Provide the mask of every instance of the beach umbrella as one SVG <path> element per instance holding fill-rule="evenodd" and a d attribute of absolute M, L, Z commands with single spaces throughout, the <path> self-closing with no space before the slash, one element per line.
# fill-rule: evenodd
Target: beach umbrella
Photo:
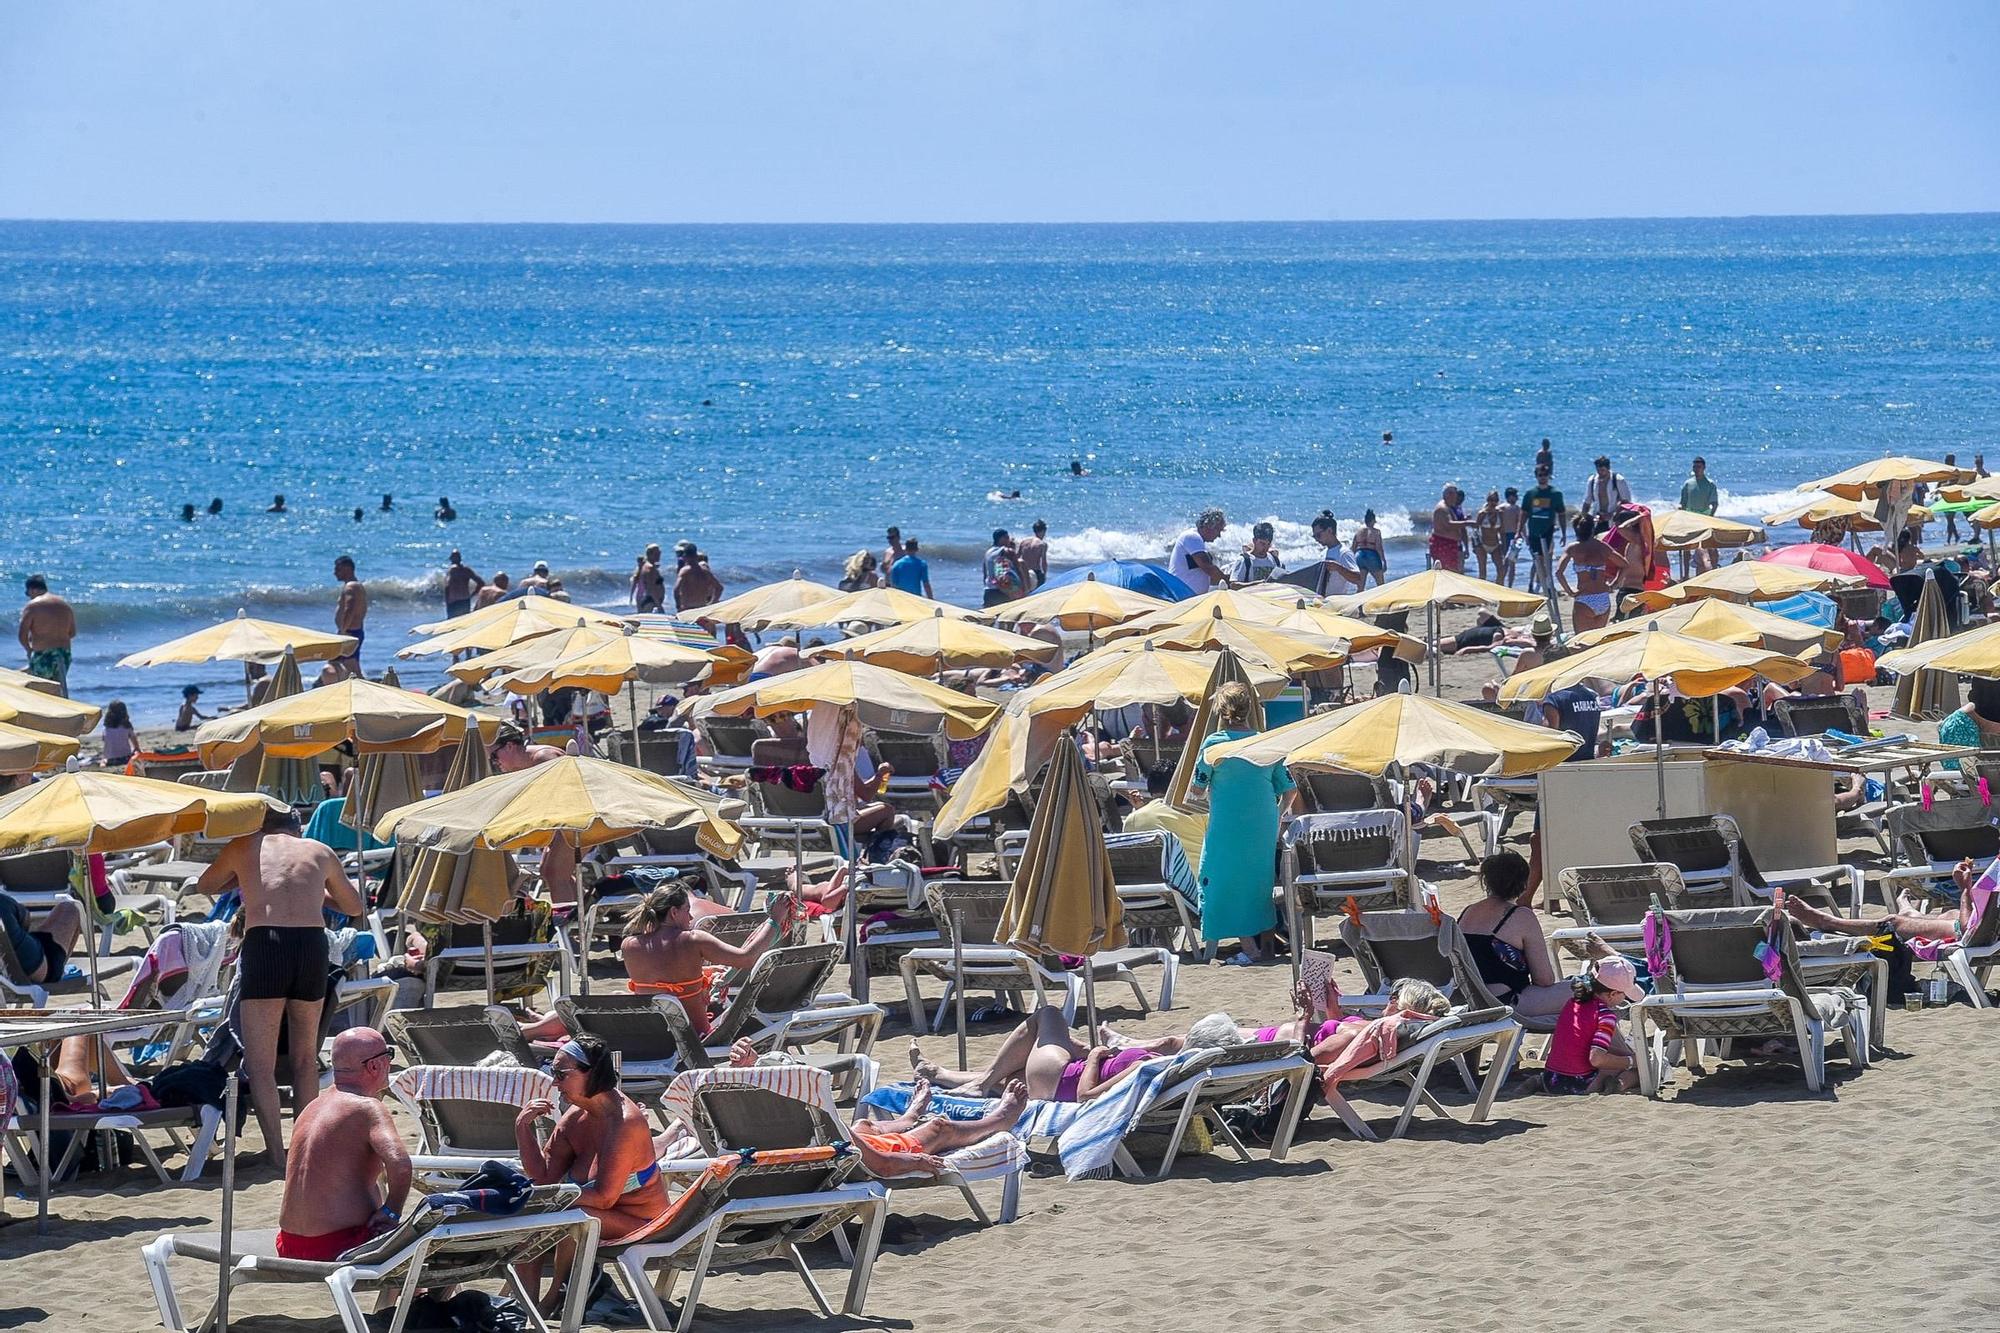
<path fill-rule="evenodd" d="M 1729 548 L 1761 543 L 1767 539 L 1760 526 L 1676 508 L 1655 518 L 1655 538 L 1662 547 L 1675 550 Z"/>
<path fill-rule="evenodd" d="M 1329 636 L 1222 618 L 1219 612 L 1209 620 L 1190 625 L 1170 626 L 1141 636 L 1122 638 L 1107 646 L 1114 651 L 1131 651 L 1140 645 L 1170 650 L 1195 650 L 1228 649 L 1241 658 L 1287 677 L 1339 667 L 1351 656 L 1346 642 Z"/>
<path fill-rule="evenodd" d="M 1293 611 L 1300 598 L 1296 590 L 1284 602 L 1237 589 L 1215 589 L 1127 621 L 1108 630 L 1103 637 L 1108 640 L 1145 635 L 1164 629 L 1205 624 L 1218 616 L 1233 621 L 1274 625 Z"/>
<path fill-rule="evenodd" d="M 836 660 L 752 682 L 697 699 L 696 715 L 739 716 L 768 716 L 781 712 L 809 712 L 816 704 L 849 710 L 868 728 L 911 732 L 942 731 L 954 739 L 966 739 L 983 731 L 999 713 L 999 706 L 946 688 L 924 678 L 857 661 Z"/>
<path fill-rule="evenodd" d="M 1158 564 L 1134 560 L 1110 560 L 1067 570 L 1052 576 L 1043 587 L 1059 587 L 1090 580 L 1169 601 L 1177 601 L 1193 596 L 1193 591 L 1186 583 Z"/>
<path fill-rule="evenodd" d="M 1994 621 L 1956 636 L 1942 637 L 1890 651 L 1877 659 L 1877 667 L 1901 675 L 1925 668 L 1957 675 L 2000 678 L 2000 621 Z"/>
<path fill-rule="evenodd" d="M 612 628 L 621 628 L 626 618 L 540 594 L 502 600 L 462 617 L 420 625 L 416 631 L 433 636 L 399 649 L 395 656 L 400 660 L 445 653 L 494 651 L 550 631 L 573 628 L 580 623 Z"/>
<path fill-rule="evenodd" d="M 1051 582 L 1030 596 L 975 613 L 975 618 L 1005 625 L 1029 621 L 1092 634 L 1171 605 L 1168 600 L 1097 579 L 1094 574 L 1086 572 L 1082 580 Z"/>
<path fill-rule="evenodd" d="M 939 614 L 958 619 L 970 619 L 974 614 L 971 610 L 905 592 L 899 589 L 878 587 L 861 590 L 790 611 L 762 615 L 743 620 L 742 624 L 751 630 L 798 629 L 859 623 L 877 626 L 902 625 L 929 619 Z"/>
<path fill-rule="evenodd" d="M 477 848 L 461 853 L 399 841 L 395 851 L 400 902 L 410 917 L 421 922 L 448 924 L 480 924 L 485 951 L 485 975 L 488 1003 L 497 1002 L 492 953 L 492 926 L 510 907 L 517 873 L 511 853 Z M 468 731 L 454 752 L 440 794 L 456 793 L 492 775 L 487 749 L 475 731 Z"/>
<path fill-rule="evenodd" d="M 1441 693 L 1441 676 L 1437 658 L 1439 609 L 1446 607 L 1489 607 L 1502 616 L 1527 616 L 1548 605 L 1547 598 L 1436 567 L 1394 580 L 1360 596 L 1358 605 L 1363 614 L 1374 615 L 1423 609 L 1426 613 L 1426 646 L 1430 656 L 1430 674 L 1434 694 Z"/>
<path fill-rule="evenodd" d="M 1882 527 L 1875 502 L 1834 495 L 1819 495 L 1791 507 L 1763 517 L 1762 522 L 1768 526 L 1776 527 L 1795 523 L 1802 528 L 1813 529 L 1837 521 L 1849 532 L 1881 531 Z M 1905 511 L 1904 525 L 1926 523 L 1934 516 L 1930 509 L 1911 504 Z"/>
<path fill-rule="evenodd" d="M 578 620 L 563 628 L 541 630 L 527 637 L 448 665 L 445 672 L 453 678 L 475 686 L 483 686 L 490 678 L 523 668 L 544 665 L 589 648 L 624 636 L 625 627 Z"/>
<path fill-rule="evenodd" d="M 526 694 L 561 688 L 587 689 L 608 695 L 635 682 L 680 686 L 709 678 L 716 661 L 708 651 L 638 634 L 633 631 L 605 632 L 591 627 L 573 634 L 554 633 L 459 665 L 452 671 L 486 662 L 487 658 L 508 657 L 501 673 L 490 675 L 485 683 L 513 693 Z"/>
<path fill-rule="evenodd" d="M 1756 562 L 1853 576 L 1871 587 L 1886 589 L 1890 586 L 1888 576 L 1879 565 L 1858 553 L 1843 547 L 1813 541 L 1775 548 L 1757 557 Z"/>
<path fill-rule="evenodd" d="M 1949 671 L 1934 665 L 1904 672 L 1898 677 L 1893 714 L 1904 719 L 1936 721 L 1958 708 L 1957 680 Z M 1922 591 L 1913 617 L 1909 648 L 1919 650 L 1932 642 L 1949 641 L 1948 620 L 1936 578 L 1927 574 L 1923 580 Z"/>
<path fill-rule="evenodd" d="M 16 669 L 0 667 L 0 684 L 9 685 L 39 693 L 62 697 L 62 687 L 53 680 Z"/>
<path fill-rule="evenodd" d="M 1571 647 L 1582 648 L 1640 633 L 1650 628 L 1716 642 L 1764 648 L 1794 656 L 1837 649 L 1844 637 L 1838 630 L 1821 627 L 1774 613 L 1761 607 L 1706 598 L 1679 604 L 1647 615 L 1614 622 L 1573 636 Z"/>
<path fill-rule="evenodd" d="M 806 579 L 802 572 L 795 569 L 790 578 L 761 586 L 698 609 L 690 614 L 700 623 L 711 626 L 738 624 L 795 611 L 845 596 L 839 589 Z"/>
<path fill-rule="evenodd" d="M 1397 776 L 1423 764 L 1477 777 L 1518 777 L 1536 774 L 1570 758 L 1581 738 L 1451 701 L 1398 693 L 1306 718 L 1252 737 L 1218 746 L 1209 753 L 1213 763 L 1237 757 L 1264 767 L 1280 763 L 1303 769 L 1343 769 L 1375 775 Z"/>
<path fill-rule="evenodd" d="M 1122 947 L 1125 941 L 1121 902 L 1113 878 L 1098 805 L 1089 791 L 1081 752 L 1072 744 L 1057 745 L 1032 816 L 1025 845 L 995 935 L 999 941 L 1046 958 L 1064 954 L 1082 957 L 1089 1030 L 1095 1040 L 1097 1025 L 1091 956 L 1102 950 Z M 960 1031 L 963 1035 L 963 989 L 960 985 Z"/>
<path fill-rule="evenodd" d="M 820 646 L 804 654 L 809 659 L 847 658 L 914 675 L 941 675 L 947 669 L 960 670 L 981 667 L 1002 667 L 1026 660 L 1045 662 L 1060 656 L 1061 646 L 966 619 L 953 619 L 939 612 L 926 619 L 889 627 L 876 632 Z"/>
<path fill-rule="evenodd" d="M 1961 469 L 1945 463 L 1902 456 L 1892 456 L 1869 461 L 1830 475 L 1801 484 L 1801 489 L 1821 490 L 1850 499 L 1872 499 L 1879 495 L 1883 487 L 1898 484 L 1913 485 L 1941 482 L 1971 482 L 1975 475 L 1968 469 Z"/>
<path fill-rule="evenodd" d="M 35 689 L 0 683 L 0 721 L 11 722 L 37 730 L 70 737 L 82 736 L 96 726 L 103 712 L 99 707 Z"/>
<path fill-rule="evenodd" d="M 307 805 L 318 798 L 317 767 L 311 758 L 278 758 L 267 754 L 259 744 L 232 762 L 224 788 L 231 791 L 262 791 L 294 806 Z M 301 673 L 294 654 L 283 654 L 269 681 L 265 703 L 299 695 L 303 690 Z"/>
<path fill-rule="evenodd" d="M 237 617 L 123 657 L 116 665 L 127 668 L 198 664 L 213 661 L 238 661 L 245 664 L 246 699 L 251 695 L 253 683 L 249 668 L 251 663 L 266 664 L 279 662 L 288 652 L 299 661 L 322 661 L 347 657 L 356 650 L 359 640 L 351 636 L 248 617 L 246 610 L 239 609 Z"/>
<path fill-rule="evenodd" d="M 277 757 L 315 757 L 343 743 L 352 743 L 358 753 L 400 751 L 423 754 L 458 743 L 468 728 L 476 727 L 489 744 L 501 725 L 500 718 L 469 711 L 420 694 L 362 679 L 351 678 L 206 722 L 193 739 L 206 767 L 222 767 L 259 745 Z"/>
<path fill-rule="evenodd" d="M 1426 651 L 1422 641 L 1413 636 L 1386 629 L 1364 619 L 1328 608 L 1299 602 L 1281 619 L 1273 623 L 1271 628 L 1324 635 L 1345 642 L 1351 654 L 1382 648 L 1410 662 L 1421 661 Z"/>
<path fill-rule="evenodd" d="M 1986 476 L 1967 481 L 1943 484 L 1938 492 L 1949 501 L 1983 500 L 1989 502 L 2000 501 L 2000 476 Z"/>
<path fill-rule="evenodd" d="M 1253 709 L 1250 721 L 1253 730 L 1263 731 L 1265 720 L 1263 706 L 1244 663 L 1235 652 L 1225 646 L 1218 651 L 1194 718 L 1185 737 L 1183 748 L 1165 798 L 1170 806 L 1194 813 L 1206 813 L 1206 793 L 1196 794 L 1192 789 L 1193 774 L 1200 761 L 1202 747 L 1213 726 L 1217 693 L 1226 685 L 1239 682 L 1252 690 Z"/>
<path fill-rule="evenodd" d="M 78 753 L 81 744 L 75 738 L 60 736 L 0 721 L 0 775 L 17 775 L 60 766 Z"/>
<path fill-rule="evenodd" d="M 1627 602 L 1650 611 L 1708 597 L 1740 602 L 1772 601 L 1800 592 L 1862 586 L 1862 576 L 1756 561 L 1740 561 L 1703 572 L 1662 589 L 1635 593 Z"/>
<path fill-rule="evenodd" d="M 1662 685 L 1668 681 L 1687 698 L 1709 697 L 1762 676 L 1784 685 L 1811 675 L 1815 669 L 1798 658 L 1762 649 L 1699 639 L 1651 628 L 1637 635 L 1614 639 L 1509 678 L 1499 689 L 1499 702 L 1508 703 L 1542 699 L 1555 690 L 1587 681 L 1626 682 L 1640 676 L 1652 684 L 1659 817 L 1666 818 L 1663 727 L 1661 719 Z"/>

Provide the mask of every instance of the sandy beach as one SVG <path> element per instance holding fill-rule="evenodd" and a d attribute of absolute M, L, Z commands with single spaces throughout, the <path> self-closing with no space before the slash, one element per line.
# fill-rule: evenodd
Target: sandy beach
<path fill-rule="evenodd" d="M 1224 1155 L 1187 1156 L 1164 1182 L 1067 1181 L 1048 1159 L 1026 1181 L 1018 1221 L 982 1229 L 950 1190 L 896 1195 L 895 1212 L 910 1229 L 884 1246 L 863 1320 L 819 1321 L 788 1269 L 722 1274 L 704 1289 L 701 1328 L 881 1327 L 990 1333 L 1066 1325 L 1088 1303 L 1095 1327 L 1153 1329 L 1168 1310 L 1178 1322 L 1281 1329 L 1353 1324 L 1391 1330 L 1597 1329 L 1608 1318 L 1688 1331 L 1785 1324 L 1841 1329 L 1926 1324 L 1991 1327 L 1991 1282 L 1980 1265 L 1958 1263 L 1954 1218 L 1978 1226 L 1992 1214 L 1975 1146 L 1994 1128 L 2000 1073 L 1985 1056 L 1992 1018 L 1962 1005 L 1890 1015 L 1887 1054 L 1859 1076 L 1836 1054 L 1826 1093 L 1811 1095 L 1789 1059 L 1684 1072 L 1665 1098 L 1509 1096 L 1480 1127 L 1419 1116 L 1403 1142 L 1360 1144 L 1322 1107 L 1305 1122 L 1288 1162 L 1243 1165 Z M 49 1236 L 34 1236 L 31 1201 L 10 1197 L 0 1237 L 0 1328 L 153 1327 L 156 1319 L 137 1248 L 160 1230 L 213 1228 L 218 1200 L 214 1172 L 199 1186 L 162 1188 L 136 1168 L 90 1178 L 57 1194 Z M 1244 969 L 1184 963 L 1173 1011 L 1142 1016 L 1114 990 L 1101 991 L 1105 1020 L 1134 1037 L 1174 1032 L 1212 1010 L 1266 1023 L 1285 1016 L 1289 973 L 1282 965 Z M 235 1326 L 270 1333 L 337 1328 L 313 1291 L 239 1291 Z M 1456 840 L 1426 838 L 1418 868 L 1456 912 L 1477 888 Z M 281 1191 L 270 1170 L 253 1159 L 240 1175 L 238 1226 L 272 1225 Z M 878 1050 L 887 1079 L 903 1070 L 908 1039 L 899 986 L 877 976 L 871 996 L 892 1012 Z M 1446 697 L 1475 694 L 1489 659 L 1445 658 Z M 975 1062 L 996 1045 L 1005 1026 L 978 1024 L 970 1048 Z M 930 1059 L 953 1061 L 950 1035 L 921 1039 Z M 1874 844 L 1845 840 L 1842 857 L 1876 863 Z M 1462 1115 L 1470 1099 L 1447 1082 L 1440 1095 Z M 1388 1115 L 1389 1102 L 1364 1093 L 1364 1114 Z M 1342 986 L 1359 990 L 1359 973 L 1343 958 Z M 833 1249 L 821 1245 L 812 1262 L 833 1269 Z M 183 1283 L 200 1282 L 203 1271 L 183 1262 Z M 1525 850 L 1525 823 L 1509 840 Z"/>

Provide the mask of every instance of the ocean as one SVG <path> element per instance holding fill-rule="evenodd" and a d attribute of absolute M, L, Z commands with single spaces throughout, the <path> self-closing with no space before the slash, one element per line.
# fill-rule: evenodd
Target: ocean
<path fill-rule="evenodd" d="M 125 698 L 141 726 L 164 723 L 186 682 L 238 699 L 236 666 L 120 671 L 120 655 L 237 612 L 330 625 L 333 557 L 353 552 L 376 600 L 365 665 L 379 671 L 410 625 L 441 614 L 440 573 L 452 546 L 485 575 L 548 560 L 580 601 L 618 605 L 643 544 L 695 538 L 732 590 L 800 570 L 825 581 L 892 522 L 922 540 L 940 596 L 971 601 L 989 530 L 1047 520 L 1057 563 L 1159 555 L 1199 507 L 1223 506 L 1233 550 L 1258 518 L 1278 521 L 1281 548 L 1303 552 L 1311 515 L 1377 510 L 1402 570 L 1420 566 L 1411 514 L 1427 514 L 1441 484 L 1526 487 L 1534 447 L 1549 436 L 1566 490 L 1606 451 L 1643 499 L 1673 498 L 1693 454 L 1705 454 L 1732 516 L 1755 517 L 1788 498 L 1795 482 L 1883 452 L 1969 456 L 2000 442 L 2000 215 L 1655 221 L 1072 226 L 678 227 L 0 223 L 0 446 L 11 479 L 0 574 L 46 573 L 82 619 L 72 690 L 85 699 Z M 454 524 L 431 517 L 441 494 L 457 508 Z"/>

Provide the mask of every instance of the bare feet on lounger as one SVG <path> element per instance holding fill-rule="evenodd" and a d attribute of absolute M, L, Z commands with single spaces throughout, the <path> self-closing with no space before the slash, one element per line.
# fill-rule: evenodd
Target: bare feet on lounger
<path fill-rule="evenodd" d="M 934 1090 L 932 1085 L 927 1078 L 920 1076 L 914 1081 L 905 1115 L 913 1119 L 921 1118 L 927 1113 L 928 1105 Z"/>
<path fill-rule="evenodd" d="M 924 1057 L 919 1042 L 913 1037 L 909 1045 L 908 1053 L 911 1067 L 917 1076 L 928 1081 L 934 1081 L 941 1072 L 941 1067 Z"/>
<path fill-rule="evenodd" d="M 1029 1098 L 1026 1083 L 1018 1078 L 1007 1081 L 1002 1090 L 996 1112 L 1016 1118 L 1026 1108 Z"/>

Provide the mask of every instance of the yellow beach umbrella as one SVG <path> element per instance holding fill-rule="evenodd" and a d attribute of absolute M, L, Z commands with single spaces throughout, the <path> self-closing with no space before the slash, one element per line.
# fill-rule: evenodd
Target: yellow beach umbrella
<path fill-rule="evenodd" d="M 268 664 L 278 662 L 288 650 L 299 661 L 321 661 L 346 657 L 353 652 L 358 641 L 354 637 L 250 617 L 241 609 L 237 617 L 126 656 L 117 663 L 119 667 L 134 668 L 225 661 Z"/>
<path fill-rule="evenodd" d="M 1426 653 L 1422 641 L 1413 636 L 1382 628 L 1360 617 L 1335 611 L 1326 607 L 1300 603 L 1274 624 L 1273 628 L 1325 635 L 1345 642 L 1352 654 L 1375 649 L 1385 649 L 1408 661 L 1420 661 Z"/>
<path fill-rule="evenodd" d="M 551 631 L 574 628 L 580 623 L 615 629 L 624 625 L 623 617 L 538 594 L 500 601 L 465 616 L 417 627 L 419 632 L 433 636 L 397 651 L 399 660 L 443 653 L 494 651 Z"/>
<path fill-rule="evenodd" d="M 746 628 L 755 630 L 778 629 L 798 629 L 859 623 L 879 626 L 907 624 L 929 619 L 938 614 L 957 619 L 971 619 L 974 614 L 971 610 L 907 593 L 895 588 L 869 588 L 792 610 L 750 617 L 741 622 Z"/>
<path fill-rule="evenodd" d="M 1547 598 L 1447 570 L 1433 568 L 1397 579 L 1361 596 L 1357 608 L 1367 616 L 1423 609 L 1426 613 L 1425 643 L 1431 660 L 1430 671 L 1434 695 L 1441 691 L 1441 676 L 1437 658 L 1438 610 L 1447 607 L 1487 607 L 1502 616 L 1526 616 L 1544 608 Z"/>
<path fill-rule="evenodd" d="M 1902 675 L 1926 668 L 1962 675 L 2000 678 L 2000 620 L 1955 636 L 1939 638 L 1891 651 L 1876 661 L 1879 668 Z"/>
<path fill-rule="evenodd" d="M 452 666 L 449 674 L 468 683 L 485 683 L 515 694 L 532 694 L 559 688 L 585 688 L 608 694 L 632 682 L 681 685 L 708 678 L 716 662 L 709 652 L 623 630 L 583 625 L 568 631 L 556 631 Z"/>
<path fill-rule="evenodd" d="M 1140 646 L 1171 650 L 1206 650 L 1227 648 L 1248 661 L 1285 676 L 1332 669 L 1344 664 L 1350 655 L 1347 643 L 1329 636 L 1242 621 L 1222 619 L 1219 615 L 1207 621 L 1168 627 L 1140 636 L 1122 638 L 1107 646 L 1112 651 L 1130 651 Z"/>
<path fill-rule="evenodd" d="M 1149 634 L 1158 630 L 1200 624 L 1213 620 L 1217 616 L 1240 622 L 1274 624 L 1285 617 L 1300 599 L 1295 588 L 1291 598 L 1282 601 L 1234 589 L 1216 589 L 1199 596 L 1167 605 L 1160 609 L 1127 621 L 1107 631 L 1103 637 L 1107 640 Z"/>
<path fill-rule="evenodd" d="M 1113 876 L 1098 807 L 1089 790 L 1080 751 L 1073 745 L 1057 746 L 1029 826 L 1026 842 L 994 938 L 1042 957 L 1066 954 L 1087 959 L 1101 950 L 1123 947 L 1126 938 L 1121 903 Z M 1083 966 L 1089 1033 L 1097 1032 L 1092 966 Z M 963 1035 L 963 985 L 958 1007 Z"/>
<path fill-rule="evenodd" d="M 1676 508 L 1655 518 L 1655 535 L 1660 545 L 1672 550 L 1734 548 L 1763 542 L 1767 537 L 1760 526 Z"/>
<path fill-rule="evenodd" d="M 1679 692 L 1690 697 L 1706 697 L 1762 676 L 1781 684 L 1803 679 L 1815 669 L 1796 657 L 1763 649 L 1711 641 L 1654 629 L 1631 636 L 1614 639 L 1509 678 L 1501 687 L 1499 701 L 1505 703 L 1541 699 L 1554 690 L 1585 681 L 1625 682 L 1640 676 L 1650 681 L 1671 680 Z"/>
<path fill-rule="evenodd" d="M 1712 597 L 1682 603 L 1644 616 L 1613 622 L 1572 637 L 1572 647 L 1587 647 L 1636 634 L 1651 628 L 1715 642 L 1762 648 L 1795 656 L 1806 652 L 1831 651 L 1838 648 L 1844 637 L 1839 630 L 1822 628 L 1747 605 Z"/>
<path fill-rule="evenodd" d="M 0 683 L 0 721 L 12 722 L 38 730 L 65 736 L 80 736 L 96 727 L 102 711 L 96 706 L 29 688 Z"/>
<path fill-rule="evenodd" d="M 920 732 L 942 730 L 953 739 L 966 739 L 983 731 L 999 713 L 999 706 L 946 688 L 931 681 L 864 662 L 843 660 L 825 662 L 796 671 L 755 681 L 697 700 L 696 715 L 743 716 L 807 711 L 821 704 L 852 711 L 863 725 L 879 729 Z"/>
<path fill-rule="evenodd" d="M 1989 476 L 1978 478 L 1972 481 L 1946 484 L 1940 489 L 1944 499 L 1951 502 L 1960 502 L 1970 500 L 2000 501 L 2000 477 Z"/>
<path fill-rule="evenodd" d="M 1874 498 L 1884 485 L 1897 482 L 1916 484 L 1921 483 L 1971 481 L 1974 475 L 1971 471 L 1939 462 L 1902 456 L 1891 456 L 1870 461 L 1803 484 L 1801 489 L 1821 490 L 1851 499 Z"/>
<path fill-rule="evenodd" d="M 53 680 L 15 669 L 0 667 L 0 683 L 17 687 L 48 695 L 62 697 L 62 687 Z"/>
<path fill-rule="evenodd" d="M 2000 527 L 2000 502 L 1977 511 L 1970 516 L 1970 522 L 1975 526 L 1989 530 Z"/>
<path fill-rule="evenodd" d="M 502 723 L 498 718 L 469 711 L 420 694 L 362 679 L 351 678 L 206 722 L 193 738 L 206 767 L 222 767 L 261 744 L 269 755 L 281 758 L 315 757 L 347 741 L 360 753 L 376 751 L 427 753 L 459 742 L 468 727 L 476 726 L 489 743 Z"/>
<path fill-rule="evenodd" d="M 1759 561 L 1740 561 L 1703 572 L 1666 588 L 1637 593 L 1628 601 L 1652 611 L 1705 597 L 1741 602 L 1777 600 L 1801 592 L 1860 586 L 1866 581 L 1859 576 Z"/>
<path fill-rule="evenodd" d="M 261 795 L 218 792 L 196 787 L 115 773 L 86 771 L 58 774 L 0 799 L 0 855 L 59 850 L 86 853 L 112 853 L 193 833 L 227 839 L 258 831 L 271 804 Z"/>
<path fill-rule="evenodd" d="M 1448 701 L 1398 693 L 1315 716 L 1210 750 L 1212 763 L 1239 757 L 1261 766 L 1280 764 L 1302 768 L 1339 768 L 1377 775 L 1404 772 L 1418 765 L 1432 765 L 1475 776 L 1518 777 L 1540 772 L 1570 758 L 1581 738 Z"/>
<path fill-rule="evenodd" d="M 1052 624 L 1064 630 L 1095 632 L 1171 607 L 1174 603 L 1115 585 L 1099 582 L 1092 573 L 1079 582 L 1045 588 L 1029 596 L 976 613 L 974 618 L 1004 625 L 1025 622 Z"/>
<path fill-rule="evenodd" d="M 1198 701 L 1204 697 L 1218 652 L 1166 650 L 1144 645 L 1132 650 L 1112 645 L 1102 647 L 1021 693 L 1016 700 L 1038 713 L 1056 709 L 1116 709 L 1139 703 L 1163 705 L 1181 701 Z M 1246 670 L 1252 687 L 1262 700 L 1274 697 L 1287 685 L 1284 675 L 1257 665 Z"/>
<path fill-rule="evenodd" d="M 708 626 L 741 624 L 799 610 L 846 596 L 838 589 L 806 579 L 801 571 L 795 570 L 790 578 L 764 585 L 700 608 L 691 615 L 697 622 Z"/>
<path fill-rule="evenodd" d="M 1008 666 L 1021 661 L 1047 662 L 1061 654 L 1060 646 L 969 620 L 949 618 L 940 612 L 924 619 L 810 649 L 804 656 L 815 661 L 838 658 L 853 659 L 912 675 L 938 675 L 947 670 Z"/>
<path fill-rule="evenodd" d="M 1876 507 L 1873 501 L 1838 495 L 1820 495 L 1763 518 L 1764 525 L 1776 527 L 1795 523 L 1801 528 L 1812 529 L 1830 521 L 1841 520 L 1853 531 L 1881 531 L 1881 525 L 1876 516 Z M 1924 506 L 1911 505 L 1905 518 L 1908 524 L 1922 524 L 1930 521 L 1935 516 Z"/>
<path fill-rule="evenodd" d="M 695 830 L 701 850 L 722 858 L 735 857 L 744 843 L 741 830 L 721 815 L 721 799 L 669 778 L 605 760 L 567 755 L 547 763 L 489 777 L 459 790 L 403 807 L 375 822 L 375 836 L 419 847 L 462 853 L 477 850 L 518 850 L 548 846 L 559 838 L 582 849 L 627 837 L 642 829 L 673 831 Z"/>
<path fill-rule="evenodd" d="M 74 738 L 55 735 L 0 721 L 0 774 L 11 775 L 34 772 L 61 765 L 78 753 L 81 744 Z"/>

